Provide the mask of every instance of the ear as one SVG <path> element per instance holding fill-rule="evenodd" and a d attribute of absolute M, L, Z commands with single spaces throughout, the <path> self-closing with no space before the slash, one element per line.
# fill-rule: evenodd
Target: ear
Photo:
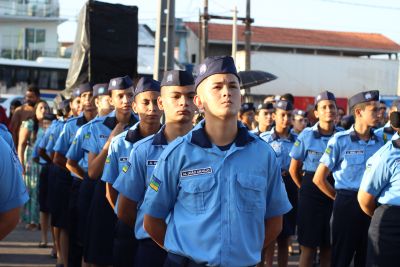
<path fill-rule="evenodd" d="M 199 110 L 204 110 L 204 106 L 200 96 L 199 95 L 195 95 L 194 97 L 194 101 L 193 99 L 195 105 L 196 105 Z"/>
<path fill-rule="evenodd" d="M 137 114 L 138 114 L 137 109 L 136 110 L 137 106 L 137 105 L 135 101 L 132 101 L 132 110 Z"/>
<path fill-rule="evenodd" d="M 160 96 L 158 96 L 157 100 L 157 104 L 160 110 L 164 110 L 163 105 L 162 97 Z"/>
<path fill-rule="evenodd" d="M 316 110 L 313 111 L 314 113 L 315 118 L 319 118 L 318 115 L 318 111 Z"/>
<path fill-rule="evenodd" d="M 275 111 L 273 114 L 272 112 L 272 119 L 275 120 L 276 116 L 276 115 Z"/>

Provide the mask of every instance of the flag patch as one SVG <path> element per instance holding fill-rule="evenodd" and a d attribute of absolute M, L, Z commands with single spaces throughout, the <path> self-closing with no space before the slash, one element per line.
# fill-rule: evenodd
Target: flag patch
<path fill-rule="evenodd" d="M 110 157 L 107 157 L 105 162 L 108 163 L 110 163 Z"/>
<path fill-rule="evenodd" d="M 300 141 L 296 140 L 296 143 L 295 141 L 294 146 L 298 147 L 300 145 Z"/>
<path fill-rule="evenodd" d="M 155 191 L 158 192 L 159 190 L 159 188 L 162 182 L 158 179 L 156 177 L 152 176 L 149 186 L 151 188 Z"/>
<path fill-rule="evenodd" d="M 88 133 L 84 135 L 85 140 L 86 139 L 89 139 L 90 137 L 90 133 Z"/>
<path fill-rule="evenodd" d="M 326 148 L 325 152 L 326 154 L 330 154 L 331 152 L 331 148 L 327 147 L 329 148 Z"/>
<path fill-rule="evenodd" d="M 128 162 L 127 162 L 127 166 L 126 164 L 122 169 L 122 170 L 125 174 L 129 169 L 130 167 L 130 163 Z"/>

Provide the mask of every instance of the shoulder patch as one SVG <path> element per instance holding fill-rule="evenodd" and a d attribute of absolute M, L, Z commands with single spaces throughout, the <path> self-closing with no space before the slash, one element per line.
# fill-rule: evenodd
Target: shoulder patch
<path fill-rule="evenodd" d="M 159 188 L 162 183 L 162 182 L 153 175 L 150 181 L 149 187 L 155 191 L 158 192 L 159 190 Z"/>
<path fill-rule="evenodd" d="M 122 170 L 125 174 L 129 169 L 131 165 L 128 161 L 126 164 L 122 169 Z"/>
<path fill-rule="evenodd" d="M 300 141 L 298 140 L 296 140 L 294 144 L 294 146 L 298 147 L 300 145 Z"/>
<path fill-rule="evenodd" d="M 328 147 L 325 149 L 325 153 L 329 155 L 331 153 L 331 149 L 332 148 Z"/>

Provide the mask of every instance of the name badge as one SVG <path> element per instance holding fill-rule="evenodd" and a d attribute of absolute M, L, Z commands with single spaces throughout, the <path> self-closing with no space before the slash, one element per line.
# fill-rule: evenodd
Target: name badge
<path fill-rule="evenodd" d="M 344 153 L 347 155 L 363 155 L 364 153 L 364 151 L 362 150 L 348 150 Z"/>
<path fill-rule="evenodd" d="M 149 166 L 156 166 L 158 161 L 159 160 L 147 160 L 147 161 L 146 165 Z"/>
<path fill-rule="evenodd" d="M 181 171 L 181 177 L 197 176 L 200 175 L 209 174 L 213 172 L 211 167 L 206 167 L 208 168 L 202 168 L 190 170 Z"/>
<path fill-rule="evenodd" d="M 106 135 L 101 135 L 98 137 L 106 139 L 109 137 Z"/>
<path fill-rule="evenodd" d="M 128 160 L 128 158 L 126 157 L 120 157 L 119 160 L 121 162 L 127 162 Z"/>

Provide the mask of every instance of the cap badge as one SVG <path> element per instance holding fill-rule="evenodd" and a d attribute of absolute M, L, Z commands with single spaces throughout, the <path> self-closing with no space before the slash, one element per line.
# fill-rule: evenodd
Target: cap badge
<path fill-rule="evenodd" d="M 202 75 L 206 72 L 207 68 L 206 64 L 202 64 L 199 70 L 199 75 Z"/>

